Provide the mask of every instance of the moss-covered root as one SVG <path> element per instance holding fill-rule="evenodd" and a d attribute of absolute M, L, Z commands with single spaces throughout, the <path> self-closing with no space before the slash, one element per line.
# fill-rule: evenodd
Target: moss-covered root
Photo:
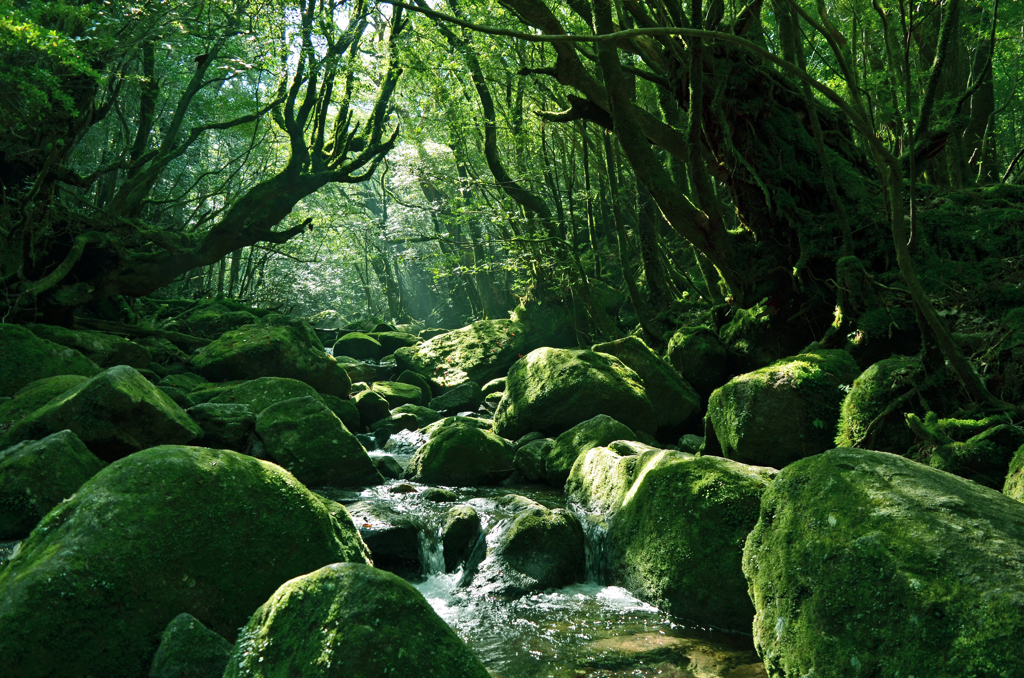
<path fill-rule="evenodd" d="M 396 575 L 364 565 L 339 562 L 287 582 L 252 616 L 240 635 L 223 678 L 381 678 L 489 678 L 488 672 L 462 640 L 444 623 L 418 591 Z"/>
<path fill-rule="evenodd" d="M 955 678 L 1024 676 L 1024 614 L 1024 506 L 991 489 L 889 453 L 841 447 L 791 464 L 779 474 L 762 499 L 759 521 L 745 543 L 743 567 L 757 612 L 754 623 L 754 641 L 772 677 L 814 676 L 818 678 L 853 676 Z"/>

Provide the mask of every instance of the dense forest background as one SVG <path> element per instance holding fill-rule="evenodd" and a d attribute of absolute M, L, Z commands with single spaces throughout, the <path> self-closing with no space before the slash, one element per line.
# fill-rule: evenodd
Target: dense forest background
<path fill-rule="evenodd" d="M 638 327 L 654 344 L 695 313 L 720 323 L 740 312 L 763 319 L 792 351 L 805 341 L 853 340 L 872 329 L 859 319 L 884 306 L 890 336 L 901 310 L 932 329 L 938 349 L 955 363 L 956 348 L 942 337 L 947 321 L 993 322 L 1024 302 L 1020 206 L 1024 201 L 1024 107 L 1020 106 L 1024 12 L 1018 2 L 860 0 L 650 1 L 627 0 L 379 3 L 363 0 L 149 2 L 2 0 L 0 88 L 0 307 L 6 320 L 70 324 L 74 317 L 132 317 L 136 298 L 221 295 L 310 317 L 324 327 L 371 319 L 457 327 L 477 319 L 503 317 L 524 298 L 571 307 L 580 338 L 619 336 Z"/>

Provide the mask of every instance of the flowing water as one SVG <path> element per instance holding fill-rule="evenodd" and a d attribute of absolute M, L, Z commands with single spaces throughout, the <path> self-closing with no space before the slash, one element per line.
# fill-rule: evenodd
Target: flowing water
<path fill-rule="evenodd" d="M 414 517 L 419 530 L 421 574 L 408 577 L 438 613 L 475 651 L 495 678 L 648 678 L 762 678 L 766 675 L 748 637 L 685 626 L 657 608 L 637 599 L 624 589 L 606 584 L 602 525 L 581 515 L 587 537 L 587 582 L 506 601 L 486 595 L 478 587 L 464 586 L 468 577 L 461 571 L 445 575 L 440 530 L 444 515 L 453 504 L 422 500 L 418 492 L 394 493 L 394 484 L 364 491 L 358 499 L 395 513 Z M 474 507 L 492 538 L 512 516 L 494 500 L 508 493 L 522 494 L 551 508 L 565 506 L 561 493 L 544 486 L 491 488 L 454 488 L 460 502 Z"/>

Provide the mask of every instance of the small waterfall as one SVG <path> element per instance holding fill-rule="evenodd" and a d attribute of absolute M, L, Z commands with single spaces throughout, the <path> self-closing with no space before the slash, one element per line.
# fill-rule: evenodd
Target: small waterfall
<path fill-rule="evenodd" d="M 443 544 L 440 529 L 427 525 L 418 531 L 420 556 L 422 567 L 422 573 L 426 576 L 445 573 L 445 564 L 443 550 Z"/>
<path fill-rule="evenodd" d="M 607 554 L 608 532 L 605 516 L 598 514 L 590 514 L 577 510 L 572 511 L 581 522 L 585 538 L 585 570 L 587 582 L 603 585 L 608 583 L 608 558 Z"/>

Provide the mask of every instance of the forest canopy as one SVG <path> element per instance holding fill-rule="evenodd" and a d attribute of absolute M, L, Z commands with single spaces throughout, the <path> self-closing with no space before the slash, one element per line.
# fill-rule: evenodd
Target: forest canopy
<path fill-rule="evenodd" d="M 581 310 L 593 335 L 616 336 L 636 325 L 655 342 L 696 304 L 730 314 L 746 308 L 802 328 L 794 342 L 850 333 L 855 315 L 872 304 L 865 279 L 905 290 L 925 325 L 942 335 L 939 318 L 914 269 L 961 255 L 963 233 L 927 211 L 942 204 L 967 215 L 987 200 L 1019 204 L 1024 136 L 1018 90 L 1022 76 L 1022 12 L 1018 4 L 951 0 L 913 4 L 888 0 L 775 0 L 750 2 L 477 0 L 472 3 L 356 0 L 149 2 L 4 0 L 0 30 L 0 183 L 0 302 L 6 318 L 64 324 L 116 307 L 126 314 L 138 297 L 224 295 L 323 319 L 418 319 L 447 326 L 504 315 L 523 297 L 561 301 Z M 980 289 L 942 274 L 925 282 L 932 297 L 957 297 L 993 315 L 1020 303 L 1020 252 L 995 235 L 980 239 L 958 275 L 987 257 L 1004 255 L 994 271 L 972 273 L 1002 286 Z M 628 297 L 626 317 L 610 318 L 601 299 L 616 291 Z"/>

